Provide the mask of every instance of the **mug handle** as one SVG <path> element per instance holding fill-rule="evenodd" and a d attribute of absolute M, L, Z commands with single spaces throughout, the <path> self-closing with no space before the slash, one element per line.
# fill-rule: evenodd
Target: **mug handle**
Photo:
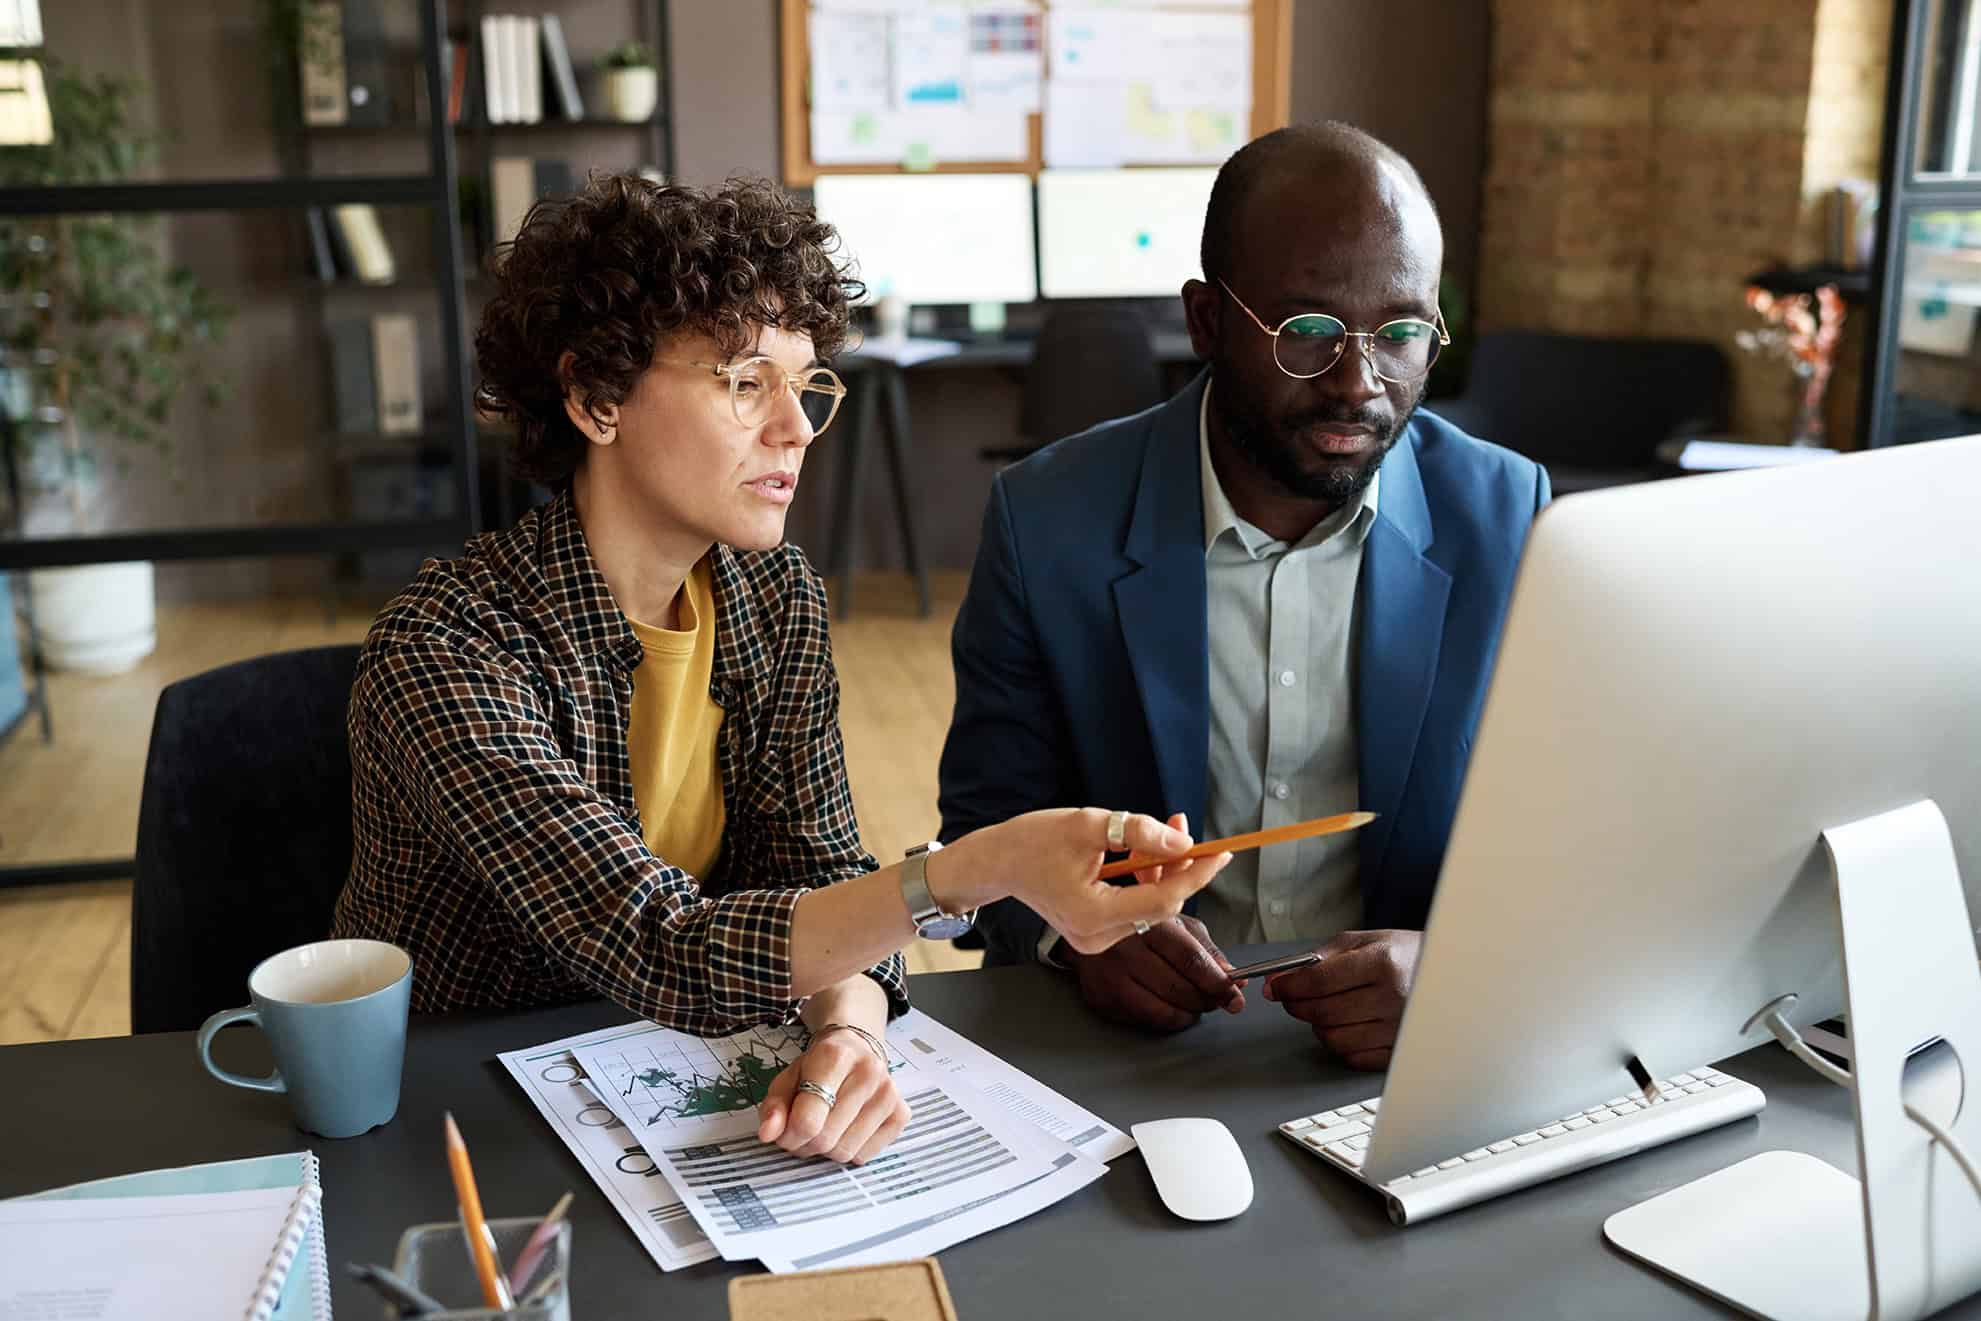
<path fill-rule="evenodd" d="M 238 1022 L 248 1022 L 259 1028 L 263 1028 L 257 1008 L 246 1006 L 216 1013 L 205 1021 L 198 1033 L 197 1046 L 201 1061 L 209 1073 L 222 1082 L 254 1090 L 274 1092 L 287 1092 L 286 1084 L 278 1071 L 272 1071 L 266 1078 L 254 1078 L 224 1070 L 216 1065 L 211 1056 L 212 1041 L 222 1029 Z"/>

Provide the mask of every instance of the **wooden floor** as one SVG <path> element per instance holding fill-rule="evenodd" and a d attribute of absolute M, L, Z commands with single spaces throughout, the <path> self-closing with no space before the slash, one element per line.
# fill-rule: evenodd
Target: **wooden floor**
<path fill-rule="evenodd" d="M 55 740 L 45 744 L 30 720 L 0 747 L 0 865 L 129 856 L 135 836 L 139 792 L 152 712 L 164 684 L 230 661 L 273 651 L 361 640 L 371 607 L 344 606 L 332 614 L 323 600 L 295 600 L 160 607 L 158 651 L 131 673 L 113 678 L 50 676 Z M 906 578 L 876 574 L 857 585 L 858 613 L 833 625 L 849 775 L 866 845 L 885 862 L 936 832 L 936 766 L 953 699 L 947 635 L 963 588 L 963 575 L 937 575 L 933 616 L 917 617 Z M 122 1034 L 129 1032 L 129 884 L 117 881 L 0 891 L 0 1044 Z M 971 967 L 977 957 L 932 944 L 910 950 L 911 972 Z"/>

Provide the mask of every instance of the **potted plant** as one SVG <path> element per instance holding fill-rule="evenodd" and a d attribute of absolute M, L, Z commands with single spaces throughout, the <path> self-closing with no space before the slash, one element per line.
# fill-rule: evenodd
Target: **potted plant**
<path fill-rule="evenodd" d="M 106 457 L 127 465 L 130 453 L 112 453 L 115 445 L 165 452 L 174 406 L 192 386 L 210 408 L 220 403 L 216 349 L 228 312 L 189 271 L 171 262 L 161 243 L 159 218 L 123 213 L 0 218 L 0 458 L 4 460 L 16 531 L 90 533 L 98 473 Z M 55 133 L 46 145 L 0 146 L 0 188 L 99 183 L 125 179 L 156 150 L 131 122 L 136 82 L 108 76 L 86 76 L 52 59 L 45 62 L 45 86 Z M 155 646 L 151 564 L 125 563 L 38 570 L 28 576 L 41 655 L 52 665 L 109 673 L 132 666 Z M 66 497 L 38 502 L 29 528 L 33 495 Z"/>
<path fill-rule="evenodd" d="M 606 102 L 611 115 L 623 122 L 644 122 L 653 116 L 658 100 L 658 71 L 650 50 L 643 42 L 628 40 L 614 47 L 599 62 L 604 73 Z"/>

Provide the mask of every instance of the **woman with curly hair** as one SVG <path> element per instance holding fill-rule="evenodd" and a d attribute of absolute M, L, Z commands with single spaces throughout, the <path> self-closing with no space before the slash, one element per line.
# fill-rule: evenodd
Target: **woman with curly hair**
<path fill-rule="evenodd" d="M 1152 869 L 1127 890 L 1096 878 L 1105 848 L 1174 856 L 1189 837 L 1148 817 L 1074 809 L 1029 814 L 883 869 L 862 848 L 846 782 L 823 583 L 783 532 L 810 444 L 831 424 L 846 389 L 824 363 L 844 345 L 857 285 L 836 260 L 836 234 L 767 182 L 735 182 L 709 193 L 616 175 L 533 210 L 505 255 L 476 339 L 479 409 L 515 424 L 514 462 L 556 495 L 509 530 L 476 536 L 459 559 L 430 562 L 373 624 L 360 657 L 349 713 L 355 842 L 353 871 L 336 907 L 335 934 L 395 941 L 415 956 L 415 1008 L 525 1007 L 604 995 L 638 1014 L 699 1035 L 796 1018 L 812 1029 L 811 1047 L 778 1076 L 760 1110 L 760 1136 L 797 1153 L 865 1161 L 908 1122 L 878 1037 L 907 1004 L 900 948 L 918 936 L 955 935 L 979 906 L 1012 895 L 1048 917 L 1077 950 L 1095 950 L 1175 913 L 1226 859 Z"/>

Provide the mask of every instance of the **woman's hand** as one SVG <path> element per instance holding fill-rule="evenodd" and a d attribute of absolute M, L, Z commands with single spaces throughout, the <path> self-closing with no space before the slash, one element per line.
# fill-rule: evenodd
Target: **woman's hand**
<path fill-rule="evenodd" d="M 1178 915 L 1185 901 L 1208 884 L 1230 860 L 1230 853 L 1143 869 L 1135 886 L 1118 886 L 1097 878 L 1108 847 L 1108 811 L 1088 808 L 1038 811 L 968 834 L 928 860 L 926 874 L 932 895 L 946 912 L 963 911 L 1008 895 L 1020 899 L 1047 921 L 1073 950 L 1082 954 L 1098 953 L 1137 931 L 1138 921 L 1152 927 Z M 1188 834 L 1142 814 L 1127 815 L 1122 834 L 1128 850 L 1146 855 L 1174 858 L 1194 843 Z"/>
<path fill-rule="evenodd" d="M 759 1139 L 801 1156 L 824 1155 L 837 1162 L 863 1164 L 889 1145 L 907 1126 L 912 1112 L 900 1095 L 885 1064 L 857 1031 L 839 1030 L 815 1039 L 808 1050 L 776 1076 L 759 1108 Z M 816 1084 L 832 1096 L 832 1105 L 811 1091 L 799 1092 L 800 1082 Z"/>

